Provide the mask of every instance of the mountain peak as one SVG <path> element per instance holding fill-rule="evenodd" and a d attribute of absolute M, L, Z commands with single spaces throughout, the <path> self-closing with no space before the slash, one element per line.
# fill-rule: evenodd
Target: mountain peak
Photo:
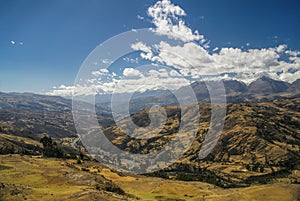
<path fill-rule="evenodd" d="M 298 93 L 300 92 L 300 78 L 299 78 L 293 82 L 289 87 L 288 90 L 289 92 Z"/>
<path fill-rule="evenodd" d="M 262 75 L 262 76 L 250 84 L 248 88 L 248 92 L 252 93 L 261 94 L 265 94 L 278 93 L 286 91 L 290 84 L 286 82 L 278 80 L 275 80 L 265 75 Z"/>
<path fill-rule="evenodd" d="M 264 74 L 262 75 L 261 75 L 259 79 L 266 81 L 272 81 L 273 79 L 268 76 Z"/>

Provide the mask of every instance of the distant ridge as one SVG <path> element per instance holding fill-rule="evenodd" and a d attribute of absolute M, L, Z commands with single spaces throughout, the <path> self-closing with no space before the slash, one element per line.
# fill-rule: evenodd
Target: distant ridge
<path fill-rule="evenodd" d="M 289 87 L 287 91 L 291 92 L 300 93 L 300 78 L 298 79 L 292 83 Z"/>
<path fill-rule="evenodd" d="M 264 75 L 263 76 L 251 83 L 248 87 L 248 88 L 247 92 L 250 93 L 261 94 L 265 94 L 278 93 L 283 92 L 287 90 L 290 84 L 286 82 L 277 80 L 274 80 Z"/>
<path fill-rule="evenodd" d="M 262 76 L 248 85 L 243 82 L 236 80 L 222 80 L 225 90 L 226 95 L 227 103 L 239 103 L 247 101 L 248 102 L 257 102 L 271 100 L 284 97 L 298 97 L 300 93 L 299 89 L 300 83 L 300 79 L 291 84 L 283 81 L 273 79 L 263 74 Z M 130 101 L 130 113 L 132 114 L 136 112 L 147 108 L 151 108 L 153 105 L 158 104 L 162 106 L 174 106 L 179 104 L 174 94 L 183 94 L 190 86 L 194 92 L 198 102 L 209 103 L 210 101 L 210 94 L 206 85 L 209 83 L 213 90 L 219 90 L 219 84 L 214 85 L 214 83 L 218 83 L 221 81 L 196 81 L 187 86 L 183 86 L 177 90 L 173 91 L 173 93 L 170 91 L 159 91 L 160 93 L 148 92 L 142 96 L 137 96 L 133 97 Z M 110 108 L 110 101 L 100 103 L 102 107 Z M 128 104 L 127 102 L 122 103 L 122 98 L 120 98 L 119 105 Z"/>
<path fill-rule="evenodd" d="M 28 93 L 6 93 L 0 92 L 0 132 L 17 135 L 18 136 L 34 139 L 38 139 L 45 134 L 55 138 L 66 137 L 77 137 L 72 115 L 72 100 L 56 96 L 51 96 Z M 97 106 L 96 109 L 99 121 L 104 124 L 111 124 L 111 114 L 106 110 Z"/>

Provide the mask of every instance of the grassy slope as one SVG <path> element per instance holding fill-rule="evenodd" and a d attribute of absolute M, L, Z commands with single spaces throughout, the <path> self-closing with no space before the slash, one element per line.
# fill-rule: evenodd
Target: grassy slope
<path fill-rule="evenodd" d="M 83 165 L 71 165 L 73 161 L 66 161 L 55 159 L 47 159 L 34 157 L 15 155 L 0 155 L 0 184 L 4 183 L 5 187 L 0 185 L 0 196 L 4 194 L 1 200 L 38 200 L 133 200 L 137 200 L 133 197 L 137 196 L 143 200 L 203 200 L 225 201 L 234 200 L 240 201 L 245 200 L 274 200 L 287 201 L 300 199 L 300 185 L 293 184 L 279 183 L 247 187 L 249 188 L 223 189 L 206 183 L 198 182 L 189 182 L 170 180 L 140 176 L 126 175 L 120 175 L 93 162 L 87 162 Z M 130 197 L 108 192 L 102 189 L 98 190 L 94 187 L 96 183 L 106 182 L 110 180 L 122 188 L 128 194 L 135 195 Z M 80 170 L 82 166 L 89 168 L 89 172 Z"/>
<path fill-rule="evenodd" d="M 213 185 L 201 182 L 188 182 L 172 180 L 167 180 L 159 178 L 155 178 L 138 176 L 120 176 L 108 169 L 103 169 L 101 173 L 107 178 L 111 180 L 117 184 L 129 194 L 133 194 L 145 200 L 190 200 L 197 201 L 195 200 L 228 201 L 247 201 L 251 200 L 255 201 L 266 200 L 283 201 L 300 200 L 300 185 L 296 185 L 280 183 L 247 187 L 248 188 L 224 189 L 213 186 Z"/>
<path fill-rule="evenodd" d="M 0 187 L 0 200 L 40 200 L 126 200 L 125 197 L 114 193 L 110 193 L 103 190 L 96 190 L 94 186 L 98 183 L 102 184 L 106 180 L 100 176 L 96 176 L 88 172 L 78 170 L 78 169 L 67 166 L 66 161 L 55 159 L 45 159 L 41 158 L 16 155 L 1 155 L 0 158 L 1 163 L 0 166 L 0 183 L 4 184 L 4 186 Z"/>

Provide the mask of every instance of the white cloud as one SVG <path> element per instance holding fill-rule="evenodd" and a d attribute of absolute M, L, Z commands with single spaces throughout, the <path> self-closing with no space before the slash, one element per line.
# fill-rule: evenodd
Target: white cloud
<path fill-rule="evenodd" d="M 287 45 L 283 44 L 285 45 L 279 45 L 276 49 L 276 50 L 278 53 L 282 53 L 287 47 Z"/>
<path fill-rule="evenodd" d="M 283 73 L 278 77 L 282 80 L 284 80 L 291 83 L 295 81 L 299 78 L 300 78 L 300 69 L 297 69 L 299 70 L 293 73 L 288 72 L 284 73 Z"/>
<path fill-rule="evenodd" d="M 169 74 L 170 74 L 170 76 L 174 77 L 181 76 L 177 71 L 173 70 L 171 70 Z"/>
<path fill-rule="evenodd" d="M 139 63 L 139 59 L 137 58 L 133 58 L 135 59 L 126 57 L 124 58 L 123 59 L 123 60 L 130 63 L 134 63 L 138 64 Z"/>
<path fill-rule="evenodd" d="M 137 43 L 131 45 L 131 48 L 135 50 L 139 50 L 145 52 L 151 52 L 151 49 L 147 46 L 141 42 L 137 42 Z"/>
<path fill-rule="evenodd" d="M 75 86 L 68 86 L 62 85 L 57 87 L 55 86 L 54 86 L 52 91 L 46 93 L 47 95 L 62 96 L 72 96 L 75 88 Z"/>
<path fill-rule="evenodd" d="M 186 15 L 185 11 L 181 8 L 171 3 L 170 0 L 163 0 L 155 2 L 155 5 L 149 7 L 148 10 L 148 14 L 152 19 L 152 23 L 157 27 L 153 30 L 157 33 L 161 35 L 166 35 L 172 38 L 181 40 L 185 42 L 187 42 L 204 39 L 202 34 L 201 36 L 197 30 L 193 32 L 190 28 L 186 26 L 185 21 L 178 17 L 184 16 Z"/>
<path fill-rule="evenodd" d="M 108 59 L 103 59 L 102 62 L 104 64 L 108 64 L 112 63 L 112 61 Z"/>
<path fill-rule="evenodd" d="M 284 52 L 286 53 L 284 54 L 287 54 L 292 57 L 296 57 L 300 55 L 300 51 L 294 51 L 288 50 Z"/>
<path fill-rule="evenodd" d="M 168 78 L 169 76 L 169 74 L 166 69 L 160 69 L 156 70 L 152 69 L 146 74 L 150 77 L 152 77 L 159 78 L 157 77 L 164 78 Z"/>
<path fill-rule="evenodd" d="M 144 20 L 144 17 L 140 15 L 137 15 L 137 18 L 140 20 Z"/>
<path fill-rule="evenodd" d="M 153 55 L 151 48 L 150 48 L 141 42 L 136 42 L 138 43 L 132 44 L 131 48 L 138 51 L 138 50 L 141 51 L 142 51 L 141 56 L 142 58 L 146 59 L 150 59 L 154 56 Z"/>
<path fill-rule="evenodd" d="M 99 76 L 103 74 L 99 71 L 94 71 L 93 70 L 92 75 L 97 76 Z"/>
<path fill-rule="evenodd" d="M 213 52 L 215 52 L 219 50 L 218 46 L 217 48 L 216 46 L 213 50 Z"/>
<path fill-rule="evenodd" d="M 189 83 L 186 79 L 182 78 L 162 77 L 158 76 L 160 75 L 159 71 L 152 70 L 152 71 L 148 73 L 152 76 L 148 76 L 142 77 L 138 79 L 126 79 L 118 80 L 116 83 L 116 87 L 113 92 L 115 93 L 134 92 L 136 91 L 143 92 L 147 90 L 151 90 L 164 89 L 174 90 L 179 88 L 184 85 L 188 85 Z"/>
<path fill-rule="evenodd" d="M 81 85 L 73 86 L 68 86 L 62 85 L 57 87 L 53 87 L 51 91 L 46 93 L 47 95 L 70 96 L 94 95 L 97 93 L 129 93 L 138 91 L 141 92 L 148 90 L 164 89 L 175 90 L 182 86 L 190 84 L 190 82 L 175 71 L 173 69 L 170 73 L 165 69 L 161 68 L 156 70 L 152 69 L 144 73 L 144 76 L 139 70 L 131 68 L 125 68 L 123 72 L 124 76 L 122 79 L 111 79 L 110 81 L 102 82 L 96 79 L 88 79 L 86 85 L 82 86 Z M 168 74 L 173 75 L 172 77 Z"/>
<path fill-rule="evenodd" d="M 10 43 L 13 45 L 22 45 L 25 44 L 21 41 L 17 42 L 15 40 L 11 40 Z"/>
<path fill-rule="evenodd" d="M 221 72 L 244 72 L 248 71 L 252 72 L 253 71 L 258 72 L 268 70 L 273 66 L 279 66 L 278 60 L 279 56 L 274 48 L 264 49 L 249 49 L 248 51 L 244 51 L 238 48 L 222 48 L 218 54 L 213 54 L 212 57 L 215 67 Z"/>
<path fill-rule="evenodd" d="M 123 72 L 123 75 L 126 77 L 142 77 L 143 75 L 139 70 L 132 68 L 125 68 Z"/>
<path fill-rule="evenodd" d="M 202 47 L 198 44 L 191 42 L 184 43 L 183 45 L 171 45 L 166 42 L 160 42 L 155 48 L 151 48 L 144 45 L 143 48 L 152 54 L 147 54 L 147 57 L 140 55 L 144 58 L 152 61 L 156 61 L 166 65 L 175 67 L 181 73 L 185 76 L 190 76 L 193 78 L 199 78 L 204 75 L 216 75 L 220 73 L 227 73 L 232 72 L 239 73 L 239 79 L 242 81 L 248 82 L 259 77 L 263 73 L 267 73 L 275 79 L 281 79 L 285 81 L 291 81 L 289 73 L 290 74 L 298 75 L 294 73 L 288 72 L 288 69 L 294 69 L 295 73 L 300 67 L 300 54 L 296 51 L 283 51 L 288 47 L 285 45 L 279 45 L 278 47 L 272 48 L 253 49 L 243 50 L 239 48 L 221 48 L 218 53 L 209 54 L 207 50 Z M 281 54 L 288 53 L 290 62 L 285 61 L 281 59 Z M 283 68 L 287 70 L 282 73 L 288 73 L 287 76 L 279 75 Z M 154 56 L 153 52 L 157 52 Z"/>
<path fill-rule="evenodd" d="M 212 62 L 211 57 L 206 50 L 202 47 L 192 42 L 185 43 L 183 46 L 177 45 L 179 46 L 172 46 L 166 42 L 162 42 L 155 46 L 155 51 L 159 53 L 154 56 L 150 47 L 147 47 L 147 51 L 152 53 L 147 55 L 147 57 L 141 55 L 144 59 L 148 59 L 152 61 L 157 61 L 161 63 L 165 64 L 169 66 L 172 66 L 184 73 L 184 75 L 188 75 L 190 73 L 190 69 L 197 69 L 203 71 L 209 72 L 210 71 L 209 67 L 211 62 Z M 146 49 L 145 47 L 142 48 Z"/>
<path fill-rule="evenodd" d="M 110 73 L 109 72 L 106 68 L 102 68 L 104 69 L 101 69 L 97 71 L 92 71 L 91 75 L 92 73 L 92 75 L 97 77 L 98 76 L 106 74 Z"/>
<path fill-rule="evenodd" d="M 169 77 L 169 74 L 166 69 L 162 68 L 158 70 L 159 72 L 159 76 L 162 77 Z"/>
<path fill-rule="evenodd" d="M 282 68 L 294 68 L 299 69 L 299 57 L 294 55 L 295 53 L 290 52 L 290 62 L 280 61 L 280 54 L 283 54 L 288 45 L 280 45 L 274 48 L 250 49 L 245 51 L 239 48 L 221 48 L 218 53 L 209 54 L 207 50 L 209 47 L 209 42 L 203 38 L 205 37 L 198 34 L 197 30 L 193 33 L 191 29 L 184 22 L 181 17 L 186 15 L 185 11 L 181 8 L 173 4 L 168 0 L 159 1 L 148 9 L 148 14 L 152 19 L 153 24 L 156 25 L 155 32 L 162 35 L 166 35 L 172 38 L 179 39 L 185 43 L 182 45 L 173 46 L 163 41 L 154 48 L 148 47 L 144 44 L 142 49 L 147 53 L 140 55 L 145 59 L 162 63 L 177 68 L 184 76 L 188 75 L 194 78 L 200 77 L 200 75 L 211 75 L 221 73 L 234 72 L 239 73 L 240 78 L 246 79 L 245 76 L 241 76 L 241 74 L 252 76 L 262 73 L 267 72 L 275 78 L 276 72 L 282 71 Z M 201 41 L 202 45 L 191 42 L 195 40 Z M 249 47 L 251 43 L 247 42 L 245 46 Z M 216 48 L 212 50 L 215 52 L 220 49 Z M 278 75 L 276 79 L 280 79 Z"/>
<path fill-rule="evenodd" d="M 203 45 L 203 46 L 205 49 L 209 49 L 210 47 L 209 43 L 210 45 L 210 41 L 209 41 L 204 44 Z"/>
<path fill-rule="evenodd" d="M 243 81 L 248 84 L 258 78 L 261 74 L 265 74 L 275 79 L 280 79 L 285 81 L 292 82 L 300 77 L 300 51 L 291 50 L 287 50 L 287 45 L 283 44 L 276 47 L 256 49 L 255 48 L 244 50 L 240 48 L 234 48 L 230 47 L 222 48 L 215 47 L 211 53 L 208 52 L 209 42 L 201 35 L 187 26 L 181 17 L 186 15 L 185 11 L 181 8 L 171 3 L 170 0 L 160 0 L 148 9 L 148 15 L 152 18 L 152 22 L 156 27 L 152 30 L 161 35 L 166 35 L 171 38 L 181 40 L 181 43 L 176 45 L 163 41 L 150 47 L 142 42 L 137 42 L 131 46 L 132 50 L 141 51 L 140 57 L 153 62 L 154 69 L 142 73 L 138 69 L 130 68 L 124 68 L 123 73 L 124 77 L 120 78 L 115 72 L 108 72 L 106 68 L 92 72 L 92 77 L 86 81 L 87 86 L 68 86 L 62 85 L 53 89 L 49 94 L 55 95 L 72 94 L 86 94 L 90 95 L 96 92 L 105 93 L 111 93 L 115 92 L 119 93 L 126 92 L 143 91 L 151 89 L 177 89 L 190 83 L 181 76 L 188 76 L 194 79 L 200 79 L 203 75 L 206 80 L 234 79 Z M 159 68 L 157 63 L 173 66 L 174 70 L 169 71 Z M 138 59 L 124 58 L 124 61 L 138 63 Z M 94 79 L 101 75 L 110 76 L 107 80 Z M 111 60 L 103 60 L 102 63 L 109 64 Z M 245 45 L 250 47 L 250 42 Z M 231 46 L 230 41 L 226 45 Z M 233 72 L 237 76 L 232 76 Z M 139 19 L 143 18 L 138 16 Z"/>
<path fill-rule="evenodd" d="M 247 83 L 252 81 L 262 74 L 267 74 L 273 78 L 291 82 L 299 77 L 300 65 L 300 51 L 286 51 L 287 45 L 283 44 L 273 48 L 250 49 L 246 50 L 239 48 L 214 48 L 212 55 L 205 49 L 209 48 L 209 42 L 201 35 L 197 31 L 193 32 L 180 17 L 187 15 L 182 8 L 173 4 L 168 0 L 161 0 L 148 9 L 148 14 L 152 19 L 152 23 L 157 27 L 153 30 L 159 34 L 168 36 L 172 38 L 179 39 L 183 42 L 183 45 L 172 45 L 164 41 L 161 42 L 155 46 L 149 47 L 141 42 L 133 45 L 133 49 L 144 51 L 140 56 L 145 59 L 175 67 L 183 76 L 190 76 L 196 79 L 203 75 L 214 75 L 219 78 L 218 74 L 223 73 L 237 73 L 237 76 L 233 78 L 223 76 L 223 78 L 230 79 L 238 79 Z M 284 53 L 288 56 L 289 62 L 281 58 Z M 153 70 L 151 76 L 158 75 Z M 200 42 L 201 45 L 194 43 L 195 40 Z M 250 47 L 249 41 L 245 46 Z M 232 45 L 229 41 L 227 45 Z M 293 72 L 288 70 L 293 68 Z M 171 73 L 175 75 L 175 71 Z M 209 77 L 213 80 L 213 76 Z"/>

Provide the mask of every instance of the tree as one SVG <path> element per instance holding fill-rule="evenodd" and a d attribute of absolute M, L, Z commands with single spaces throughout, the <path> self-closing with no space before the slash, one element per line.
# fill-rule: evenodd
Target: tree
<path fill-rule="evenodd" d="M 46 147 L 52 146 L 52 141 L 51 137 L 44 136 L 44 137 L 40 139 L 40 141 L 43 145 L 44 149 Z"/>
<path fill-rule="evenodd" d="M 43 145 L 44 149 L 43 150 L 43 155 L 47 157 L 52 157 L 63 158 L 64 156 L 64 154 L 61 148 L 58 147 L 56 142 L 53 142 L 52 138 L 51 140 L 51 137 L 44 136 L 44 137 L 40 139 L 40 141 Z"/>

